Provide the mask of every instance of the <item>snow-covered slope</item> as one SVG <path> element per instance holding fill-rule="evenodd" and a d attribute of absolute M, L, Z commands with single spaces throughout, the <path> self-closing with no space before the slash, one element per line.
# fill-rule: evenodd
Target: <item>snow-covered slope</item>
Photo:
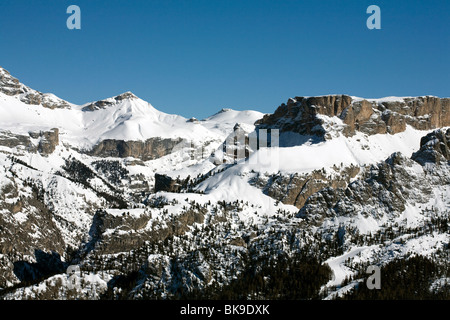
<path fill-rule="evenodd" d="M 205 142 L 224 139 L 232 130 L 235 121 L 252 124 L 262 115 L 256 111 L 249 116 L 248 112 L 230 111 L 232 115 L 223 122 L 215 116 L 201 122 L 192 122 L 181 116 L 167 114 L 159 111 L 148 103 L 138 98 L 128 98 L 112 104 L 106 108 L 92 111 L 83 111 L 84 106 L 78 106 L 72 105 L 70 109 L 49 109 L 34 105 L 25 104 L 15 97 L 0 93 L 0 128 L 20 134 L 26 134 L 30 131 L 47 130 L 57 127 L 60 131 L 61 140 L 77 148 L 89 148 L 101 141 L 107 139 L 112 139 L 130 141 L 143 141 L 152 137 L 169 138 L 182 138 L 194 141 L 201 141 Z"/>
<path fill-rule="evenodd" d="M 225 108 L 217 113 L 201 121 L 202 125 L 210 130 L 218 133 L 222 135 L 227 135 L 232 132 L 233 128 L 237 123 L 242 124 L 253 125 L 257 120 L 261 119 L 264 115 L 263 113 L 256 111 L 248 110 L 242 111 L 238 111 L 227 108 Z"/>
<path fill-rule="evenodd" d="M 25 86 L 9 75 L 6 70 L 0 68 L 1 76 L 4 76 L 4 81 L 0 85 L 5 89 L 0 91 L 0 129 L 19 134 L 26 134 L 31 131 L 45 131 L 55 128 L 59 129 L 61 140 L 76 148 L 89 149 L 102 140 L 111 139 L 129 141 L 144 141 L 154 137 L 174 139 L 181 138 L 198 143 L 205 143 L 224 140 L 236 123 L 252 125 L 264 115 L 260 112 L 252 111 L 235 111 L 230 109 L 224 110 L 202 121 L 191 121 L 181 116 L 169 114 L 159 111 L 149 103 L 128 92 L 122 94 L 115 97 L 80 105 L 71 104 L 51 94 L 47 94 L 36 104 L 27 103 L 23 101 L 23 92 L 41 94 Z M 49 101 L 64 104 L 65 108 L 47 108 L 43 106 Z M 14 91 L 10 87 L 10 82 L 14 84 Z"/>

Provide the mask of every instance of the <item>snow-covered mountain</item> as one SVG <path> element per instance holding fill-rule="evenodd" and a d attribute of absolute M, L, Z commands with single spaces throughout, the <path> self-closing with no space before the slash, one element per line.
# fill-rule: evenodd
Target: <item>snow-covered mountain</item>
<path fill-rule="evenodd" d="M 364 286 L 367 265 L 378 265 L 387 277 L 393 265 L 403 263 L 415 270 L 429 263 L 420 285 L 429 297 L 449 297 L 448 234 L 450 203 L 450 99 L 429 96 L 368 99 L 344 95 L 290 98 L 271 114 L 224 109 L 206 119 L 198 120 L 164 113 L 129 92 L 108 99 L 77 105 L 27 87 L 0 67 L 0 296 L 7 299 L 194 298 L 324 298 L 368 296 Z M 66 273 L 70 265 L 78 267 L 76 275 Z M 75 288 L 68 282 L 75 278 L 80 281 Z M 385 296 L 400 294 L 391 288 Z"/>
<path fill-rule="evenodd" d="M 131 141 L 143 141 L 157 137 L 164 139 L 175 139 L 179 138 L 208 143 L 212 141 L 222 141 L 230 131 L 230 127 L 239 122 L 252 124 L 264 115 L 260 112 L 252 111 L 245 111 L 223 110 L 217 114 L 202 121 L 191 121 L 181 116 L 167 114 L 156 109 L 150 104 L 140 99 L 129 92 L 110 98 L 78 106 L 67 102 L 51 94 L 43 94 L 28 88 L 10 75 L 6 70 L 0 68 L 1 83 L 0 126 L 3 130 L 9 130 L 15 133 L 26 134 L 31 131 L 47 131 L 53 128 L 58 128 L 61 136 L 61 142 L 80 149 L 92 148 L 101 141 L 108 139 Z M 24 100 L 25 94 L 43 97 L 34 101 Z M 15 84 L 19 89 L 11 90 L 11 84 Z M 48 107 L 50 100 L 53 104 L 53 108 Z"/>

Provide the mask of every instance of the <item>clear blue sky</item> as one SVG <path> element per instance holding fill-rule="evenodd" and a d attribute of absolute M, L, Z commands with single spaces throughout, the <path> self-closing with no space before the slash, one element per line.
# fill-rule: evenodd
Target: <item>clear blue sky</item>
<path fill-rule="evenodd" d="M 106 98 L 127 91 L 131 91 L 164 112 L 180 114 L 186 117 L 204 118 L 225 107 L 241 110 L 254 109 L 264 112 L 272 112 L 290 97 L 330 94 L 346 94 L 372 98 L 395 95 L 399 96 L 432 95 L 450 97 L 450 1 L 380 0 L 303 1 L 293 0 L 144 0 L 140 1 L 110 0 L 0 0 L 0 65 L 31 87 L 44 92 L 52 92 L 64 99 L 79 104 Z M 67 7 L 76 3 L 81 9 L 82 30 L 66 29 Z M 374 3 L 381 8 L 381 30 L 368 30 L 366 8 Z"/>

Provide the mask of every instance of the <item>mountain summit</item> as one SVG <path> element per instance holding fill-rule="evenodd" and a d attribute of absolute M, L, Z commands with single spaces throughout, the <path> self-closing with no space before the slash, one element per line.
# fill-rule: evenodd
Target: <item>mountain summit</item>
<path fill-rule="evenodd" d="M 128 92 L 123 93 L 112 98 L 104 99 L 106 100 L 101 100 L 94 102 L 86 104 L 82 109 L 84 111 L 92 111 L 101 109 L 105 109 L 105 108 L 114 104 L 119 103 L 123 101 L 128 99 L 132 100 L 135 99 L 139 99 L 138 97 L 133 94 L 133 93 L 128 91 Z"/>
<path fill-rule="evenodd" d="M 231 131 L 236 122 L 244 122 L 251 125 L 263 115 L 259 112 L 249 111 L 233 111 L 229 108 L 227 114 L 217 118 L 211 117 L 202 121 L 190 121 L 182 116 L 169 114 L 159 111 L 150 104 L 128 91 L 113 97 L 80 105 L 71 104 L 51 94 L 43 94 L 22 84 L 6 70 L 0 68 L 0 128 L 21 135 L 26 135 L 30 132 L 40 131 L 47 132 L 54 129 L 58 129 L 61 143 L 69 145 L 85 152 L 93 152 L 98 155 L 111 154 L 133 156 L 144 159 L 158 155 L 159 157 L 171 152 L 171 148 L 165 149 L 169 146 L 173 146 L 182 139 L 197 144 L 204 144 L 211 148 L 217 147 Z M 127 145 L 129 150 L 142 150 L 141 144 L 153 145 L 152 141 L 161 140 L 165 141 L 157 153 L 127 152 L 121 152 L 123 143 Z"/>

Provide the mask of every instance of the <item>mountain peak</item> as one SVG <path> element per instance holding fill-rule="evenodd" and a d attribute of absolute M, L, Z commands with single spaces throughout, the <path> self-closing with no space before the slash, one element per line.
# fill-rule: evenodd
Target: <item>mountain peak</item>
<path fill-rule="evenodd" d="M 101 100 L 95 102 L 89 103 L 82 108 L 83 111 L 93 111 L 101 109 L 105 109 L 107 107 L 121 102 L 125 100 L 131 100 L 140 99 L 130 91 L 128 91 L 114 97 Z"/>
<path fill-rule="evenodd" d="M 120 101 L 128 99 L 140 99 L 130 91 L 128 91 L 121 94 L 114 97 L 114 98 L 116 101 Z"/>

